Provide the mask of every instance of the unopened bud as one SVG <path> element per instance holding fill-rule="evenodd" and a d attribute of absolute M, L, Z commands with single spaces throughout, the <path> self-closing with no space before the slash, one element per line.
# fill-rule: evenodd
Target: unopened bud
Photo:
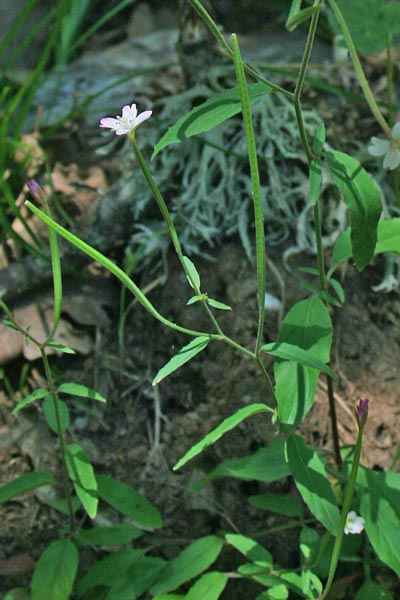
<path fill-rule="evenodd" d="M 364 427 L 366 423 L 368 416 L 368 406 L 369 400 L 366 398 L 362 399 L 362 397 L 359 401 L 359 402 L 355 411 L 357 422 L 360 429 Z"/>
<path fill-rule="evenodd" d="M 33 198 L 37 201 L 41 203 L 41 204 L 46 203 L 47 199 L 47 197 L 43 189 L 38 183 L 36 180 L 32 179 L 27 182 L 27 186 Z"/>

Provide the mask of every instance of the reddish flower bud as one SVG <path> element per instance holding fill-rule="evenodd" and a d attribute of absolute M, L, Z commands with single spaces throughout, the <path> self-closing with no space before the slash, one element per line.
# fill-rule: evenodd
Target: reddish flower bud
<path fill-rule="evenodd" d="M 357 408 L 355 412 L 357 421 L 359 428 L 363 428 L 364 427 L 368 417 L 368 406 L 369 400 L 366 398 L 361 398 L 358 403 Z"/>
<path fill-rule="evenodd" d="M 27 186 L 33 198 L 37 201 L 41 203 L 45 203 L 47 199 L 44 191 L 37 181 L 33 179 L 32 179 L 27 182 Z"/>

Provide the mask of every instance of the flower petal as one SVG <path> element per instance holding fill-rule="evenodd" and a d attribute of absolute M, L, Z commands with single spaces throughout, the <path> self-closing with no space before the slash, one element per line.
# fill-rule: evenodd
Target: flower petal
<path fill-rule="evenodd" d="M 109 117 L 105 117 L 101 119 L 100 118 L 99 126 L 102 127 L 108 128 L 115 129 L 119 127 L 120 123 L 116 118 Z"/>
<path fill-rule="evenodd" d="M 151 117 L 152 113 L 152 110 L 148 110 L 141 113 L 137 116 L 134 122 L 134 126 L 135 128 L 140 124 Z"/>
<path fill-rule="evenodd" d="M 371 144 L 368 148 L 368 152 L 373 156 L 383 156 L 386 154 L 390 147 L 390 143 L 388 140 L 384 140 L 380 138 L 372 137 L 371 140 Z"/>
<path fill-rule="evenodd" d="M 125 105 L 122 109 L 122 119 L 129 121 L 134 121 L 137 115 L 137 109 L 136 104 L 131 104 L 133 105 Z"/>
<path fill-rule="evenodd" d="M 400 123 L 398 122 L 396 122 L 392 129 L 392 138 L 396 140 L 400 140 Z"/>
<path fill-rule="evenodd" d="M 383 164 L 384 169 L 393 170 L 397 168 L 400 164 L 400 152 L 399 148 L 395 147 L 390 147 L 385 156 L 385 158 Z"/>

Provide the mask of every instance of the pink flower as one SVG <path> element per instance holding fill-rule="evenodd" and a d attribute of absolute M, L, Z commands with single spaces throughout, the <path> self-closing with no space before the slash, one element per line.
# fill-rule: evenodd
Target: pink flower
<path fill-rule="evenodd" d="M 380 157 L 384 157 L 383 164 L 384 169 L 393 170 L 397 168 L 400 164 L 400 123 L 398 122 L 393 126 L 390 140 L 386 140 L 372 136 L 370 145 L 368 148 L 368 152 L 373 156 Z"/>
<path fill-rule="evenodd" d="M 122 116 L 110 117 L 105 117 L 100 119 L 99 126 L 105 128 L 109 128 L 115 131 L 116 135 L 127 135 L 134 131 L 141 123 L 150 118 L 152 114 L 152 110 L 144 111 L 138 115 L 136 104 L 122 106 Z"/>

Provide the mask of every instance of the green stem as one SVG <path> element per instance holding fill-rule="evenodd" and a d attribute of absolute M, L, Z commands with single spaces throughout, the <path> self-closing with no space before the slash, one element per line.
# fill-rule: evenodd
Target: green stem
<path fill-rule="evenodd" d="M 53 295 L 54 299 L 53 318 L 53 323 L 51 331 L 43 345 L 44 346 L 53 339 L 55 333 L 60 319 L 62 306 L 62 280 L 59 251 L 57 239 L 57 236 L 54 230 L 49 226 L 48 231 L 51 258 L 53 281 Z M 52 217 L 50 209 L 47 203 L 45 204 L 44 210 L 47 216 L 51 218 Z"/>
<path fill-rule="evenodd" d="M 192 277 L 185 262 L 183 253 L 177 232 L 169 211 L 164 199 L 158 187 L 151 174 L 143 155 L 138 146 L 135 139 L 134 130 L 128 136 L 132 144 L 135 156 L 143 173 L 156 201 L 162 216 L 166 224 L 178 258 L 187 277 L 196 295 L 201 296 L 201 291 Z M 208 317 L 211 321 L 218 335 L 224 335 L 218 323 L 211 310 L 206 302 L 201 302 Z"/>
<path fill-rule="evenodd" d="M 319 600 L 324 600 L 327 596 L 330 590 L 334 577 L 339 559 L 344 534 L 344 530 L 346 523 L 348 513 L 350 509 L 354 493 L 362 446 L 362 441 L 364 426 L 359 426 L 358 435 L 353 458 L 351 470 L 339 522 L 338 531 L 335 541 L 332 553 L 328 578 L 325 588 Z"/>
<path fill-rule="evenodd" d="M 221 335 L 211 334 L 189 329 L 181 326 L 163 317 L 155 308 L 147 298 L 126 273 L 109 259 L 63 227 L 39 209 L 31 201 L 26 201 L 26 206 L 44 222 L 55 230 L 58 234 L 94 260 L 99 262 L 107 269 L 129 289 L 147 311 L 155 318 L 172 329 L 176 330 L 194 337 L 201 336 L 208 336 L 212 339 L 220 339 Z"/>
<path fill-rule="evenodd" d="M 352 60 L 354 69 L 365 98 L 370 109 L 375 118 L 386 134 L 389 138 L 391 135 L 391 130 L 384 118 L 381 112 L 370 88 L 359 59 L 351 35 L 341 12 L 335 0 L 328 0 L 337 22 L 341 30 Z"/>
<path fill-rule="evenodd" d="M 54 386 L 53 379 L 48 359 L 45 350 L 46 344 L 37 344 L 40 350 L 43 363 L 51 397 L 53 402 L 56 421 L 57 433 L 60 445 L 62 472 L 63 486 L 67 504 L 70 523 L 70 534 L 72 535 L 75 530 L 75 520 L 73 507 L 69 484 L 68 481 L 68 472 L 66 462 L 66 452 L 63 433 L 61 423 L 57 394 Z"/>
<path fill-rule="evenodd" d="M 243 120 L 247 144 L 253 195 L 254 219 L 255 224 L 256 242 L 257 279 L 258 289 L 258 327 L 255 351 L 255 355 L 258 356 L 262 342 L 265 314 L 266 264 L 264 220 L 262 208 L 262 202 L 260 181 L 254 132 L 252 121 L 248 91 L 237 36 L 233 33 L 232 38 L 233 56 L 241 103 L 242 108 Z"/>
<path fill-rule="evenodd" d="M 226 41 L 218 26 L 203 6 L 199 0 L 187 0 L 191 6 L 199 15 L 221 45 L 226 51 L 231 58 L 233 58 L 233 50 Z M 273 83 L 262 76 L 255 70 L 244 62 L 243 66 L 244 70 L 256 80 L 267 84 L 271 87 L 273 92 L 277 92 L 282 94 L 289 98 L 293 98 L 293 93 L 278 85 Z"/>
<path fill-rule="evenodd" d="M 302 144 L 308 161 L 310 164 L 313 157 L 311 149 L 309 145 L 308 139 L 304 124 L 301 107 L 301 95 L 307 71 L 316 32 L 320 10 L 313 13 L 311 20 L 305 48 L 296 84 L 293 98 L 296 117 L 299 132 Z M 322 8 L 322 0 L 316 0 L 314 6 Z"/>

